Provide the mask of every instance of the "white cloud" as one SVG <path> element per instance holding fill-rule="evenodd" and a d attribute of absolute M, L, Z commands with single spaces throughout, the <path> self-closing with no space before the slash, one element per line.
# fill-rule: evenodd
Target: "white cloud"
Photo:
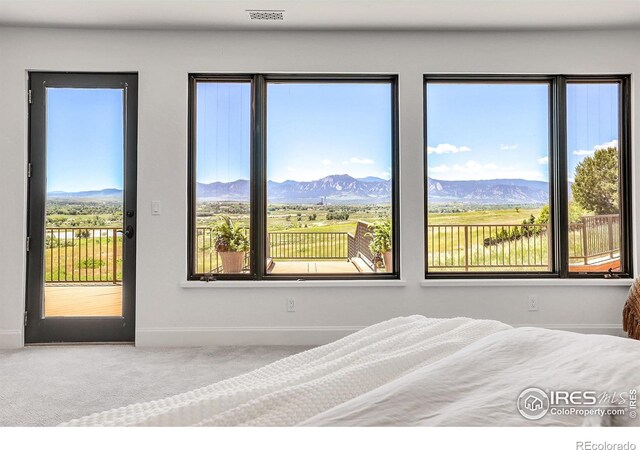
<path fill-rule="evenodd" d="M 288 171 L 293 172 L 297 172 L 298 170 L 297 168 L 290 166 L 288 166 L 287 169 Z"/>
<path fill-rule="evenodd" d="M 544 156 L 546 157 L 538 158 L 537 160 L 538 164 L 544 165 L 548 164 L 548 160 L 549 160 L 548 156 Z"/>
<path fill-rule="evenodd" d="M 462 165 L 456 164 L 452 166 L 441 165 L 428 168 L 430 173 L 437 174 L 434 178 L 445 180 L 472 180 L 495 179 L 503 179 L 512 178 L 531 180 L 545 180 L 544 174 L 538 171 L 524 170 L 518 169 L 514 167 L 500 166 L 494 163 L 486 163 L 482 164 L 471 160 Z"/>
<path fill-rule="evenodd" d="M 321 164 L 325 166 L 328 166 L 332 164 L 332 161 L 327 159 L 325 159 L 321 161 Z"/>
<path fill-rule="evenodd" d="M 451 169 L 449 166 L 442 164 L 442 165 L 430 167 L 429 170 L 430 172 L 435 173 L 443 173 L 451 171 Z"/>
<path fill-rule="evenodd" d="M 619 140 L 615 139 L 614 140 L 600 144 L 594 146 L 592 150 L 577 150 L 573 151 L 573 154 L 577 156 L 583 156 L 592 155 L 596 150 L 605 149 L 603 148 L 613 147 L 618 148 L 618 141 Z"/>
<path fill-rule="evenodd" d="M 430 154 L 434 153 L 437 154 L 456 153 L 465 152 L 469 152 L 472 150 L 466 146 L 462 146 L 458 147 L 454 145 L 450 144 L 442 143 L 444 144 L 439 144 L 435 147 L 427 147 L 427 153 Z"/>
<path fill-rule="evenodd" d="M 500 149 L 503 150 L 513 150 L 517 149 L 518 145 L 518 144 L 509 145 L 507 144 L 500 144 Z"/>
<path fill-rule="evenodd" d="M 597 150 L 605 148 L 612 147 L 618 148 L 618 140 L 616 139 L 613 140 L 599 145 L 594 146 L 594 150 Z"/>
<path fill-rule="evenodd" d="M 361 159 L 356 157 L 352 157 L 349 162 L 355 164 L 372 165 L 376 163 L 373 160 L 366 158 Z"/>

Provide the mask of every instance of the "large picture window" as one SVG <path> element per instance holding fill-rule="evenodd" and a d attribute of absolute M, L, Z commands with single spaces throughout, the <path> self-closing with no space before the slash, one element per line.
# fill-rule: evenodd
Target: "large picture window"
<path fill-rule="evenodd" d="M 568 77 L 564 76 L 526 77 L 475 76 L 457 77 L 438 76 L 425 78 L 425 112 L 426 272 L 428 277 L 631 276 L 629 221 L 628 106 L 626 77 Z"/>
<path fill-rule="evenodd" d="M 250 279 L 399 278 L 398 266 L 397 85 L 395 77 L 383 76 L 315 77 L 250 75 L 242 77 L 191 76 L 190 193 L 189 276 L 197 280 Z"/>

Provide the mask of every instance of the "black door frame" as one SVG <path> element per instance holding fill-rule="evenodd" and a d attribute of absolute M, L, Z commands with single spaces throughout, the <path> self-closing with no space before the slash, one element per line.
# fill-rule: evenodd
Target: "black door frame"
<path fill-rule="evenodd" d="M 136 245 L 137 181 L 137 122 L 138 74 L 132 73 L 29 72 L 29 172 L 27 216 L 28 220 L 28 233 L 25 326 L 25 343 L 70 342 L 133 342 L 135 338 Z M 114 317 L 44 317 L 44 262 L 45 240 L 46 163 L 46 87 L 124 89 L 124 181 L 123 228 L 134 231 L 123 240 L 123 276 L 122 291 L 123 315 Z"/>

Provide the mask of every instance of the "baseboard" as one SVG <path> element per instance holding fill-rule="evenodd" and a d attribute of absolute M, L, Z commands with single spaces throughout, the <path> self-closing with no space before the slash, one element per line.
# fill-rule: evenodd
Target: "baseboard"
<path fill-rule="evenodd" d="M 198 346 L 223 345 L 322 345 L 339 339 L 366 327 L 363 326 L 312 326 L 310 327 L 178 327 L 156 328 L 141 328 L 136 331 L 136 346 Z M 537 327 L 568 331 L 586 334 L 602 334 L 618 336 L 625 336 L 621 326 L 616 324 L 517 324 L 516 327 Z"/>
<path fill-rule="evenodd" d="M 22 332 L 19 330 L 0 330 L 0 349 L 12 349 L 19 348 L 23 347 Z"/>
<path fill-rule="evenodd" d="M 136 346 L 176 346 L 241 345 L 322 345 L 337 340 L 362 329 L 365 326 L 313 326 L 309 327 L 197 327 L 163 328 L 139 328 L 136 332 Z"/>
<path fill-rule="evenodd" d="M 623 329 L 621 324 L 517 324 L 513 327 L 536 327 L 557 330 L 567 331 L 585 334 L 600 334 L 618 336 L 623 337 L 627 336 Z"/>

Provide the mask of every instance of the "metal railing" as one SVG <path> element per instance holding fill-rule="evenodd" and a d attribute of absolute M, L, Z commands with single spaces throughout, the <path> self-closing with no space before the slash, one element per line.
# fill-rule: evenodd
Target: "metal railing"
<path fill-rule="evenodd" d="M 455 225 L 427 225 L 427 260 L 428 268 L 432 270 L 461 270 L 465 271 L 474 270 L 478 271 L 496 269 L 528 268 L 532 271 L 545 269 L 549 268 L 549 241 L 546 224 L 515 224 L 495 225 L 469 224 Z"/>
<path fill-rule="evenodd" d="M 575 263 L 589 264 L 590 259 L 606 257 L 613 258 L 620 253 L 620 214 L 614 214 L 612 215 L 586 216 L 582 217 L 580 222 L 570 224 L 569 229 L 570 260 Z"/>
<path fill-rule="evenodd" d="M 298 260 L 314 260 L 321 259 L 330 260 L 347 259 L 349 256 L 348 233 L 344 232 L 268 232 L 268 257 L 275 259 Z"/>
<path fill-rule="evenodd" d="M 45 283 L 78 283 L 82 282 L 101 283 L 118 283 L 122 281 L 122 238 L 117 234 L 123 230 L 119 228 L 95 227 L 46 227 L 45 232 Z"/>
<path fill-rule="evenodd" d="M 267 232 L 267 258 L 274 260 L 346 260 L 358 256 L 372 259 L 369 248 L 370 237 L 366 235 L 371 225 L 360 221 L 356 224 L 356 235 L 345 232 Z M 196 260 L 197 273 L 222 273 L 222 262 L 219 254 L 215 249 L 215 234 L 212 227 L 196 227 L 196 252 L 195 256 Z M 250 268 L 249 251 L 245 255 L 243 272 Z M 249 229 L 244 230 L 249 236 Z"/>
<path fill-rule="evenodd" d="M 551 266 L 550 237 L 547 224 L 513 224 L 495 225 L 473 224 L 454 224 L 450 225 L 427 225 L 427 268 L 432 271 L 476 271 L 509 270 L 536 271 L 549 270 Z M 569 257 L 572 264 L 588 264 L 599 258 L 615 259 L 620 255 L 620 215 L 615 215 L 583 216 L 579 222 L 569 224 Z"/>

